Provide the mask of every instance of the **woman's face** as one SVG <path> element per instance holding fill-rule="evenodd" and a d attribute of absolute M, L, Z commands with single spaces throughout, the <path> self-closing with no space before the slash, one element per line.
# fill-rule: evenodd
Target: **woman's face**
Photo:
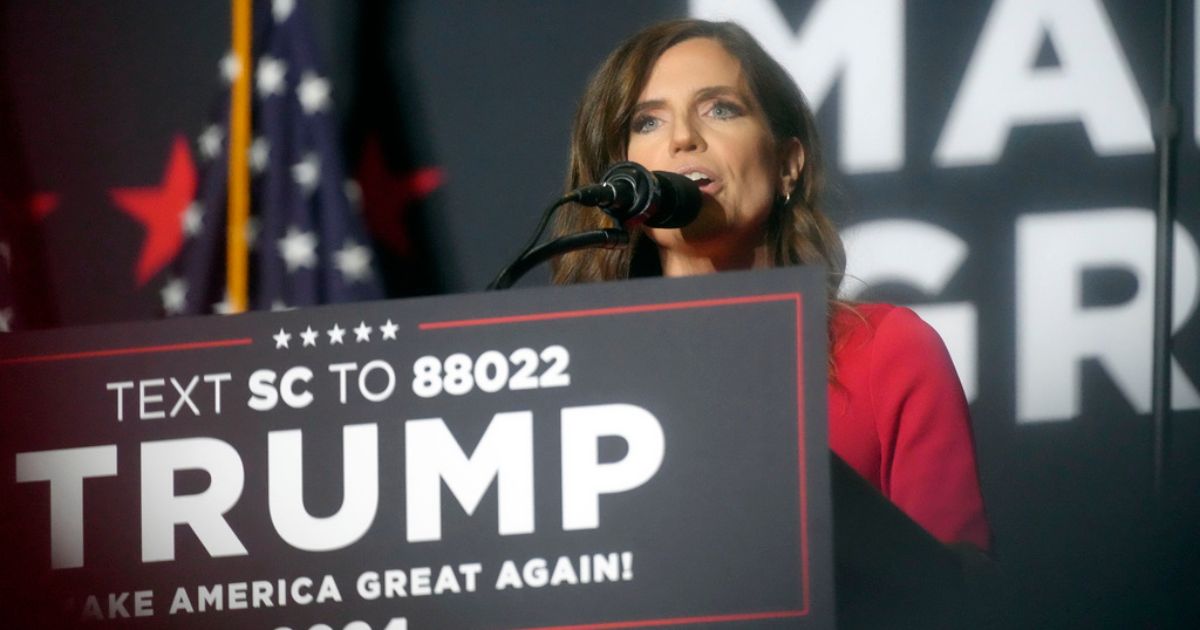
<path fill-rule="evenodd" d="M 764 116 L 745 79 L 740 63 L 716 39 L 692 38 L 667 49 L 656 62 L 635 107 L 631 121 L 627 158 L 654 170 L 679 172 L 697 181 L 705 198 L 698 220 L 682 229 L 649 229 L 653 240 L 663 249 L 707 257 L 736 266 L 749 266 L 747 257 L 762 246 L 766 220 L 776 198 L 789 188 L 800 168 L 784 168 Z M 799 160 L 798 144 L 793 152 Z"/>

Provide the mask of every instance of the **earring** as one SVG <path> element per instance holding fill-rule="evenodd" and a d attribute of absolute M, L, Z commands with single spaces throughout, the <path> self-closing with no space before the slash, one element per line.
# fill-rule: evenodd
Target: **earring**
<path fill-rule="evenodd" d="M 785 192 L 785 196 L 783 204 L 785 207 L 789 205 L 791 196 L 790 191 L 786 193 Z"/>

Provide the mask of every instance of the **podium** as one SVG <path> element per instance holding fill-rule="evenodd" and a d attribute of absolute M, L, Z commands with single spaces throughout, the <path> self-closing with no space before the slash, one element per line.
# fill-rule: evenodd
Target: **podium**
<path fill-rule="evenodd" d="M 834 522 L 834 570 L 837 599 L 838 627 L 847 630 L 858 628 L 958 628 L 967 626 L 970 608 L 966 569 L 962 558 L 936 540 L 889 502 L 837 455 L 830 455 Z"/>
<path fill-rule="evenodd" d="M 825 285 L 819 269 L 777 270 L 441 297 L 0 336 L 0 483 L 6 498 L 0 520 L 5 609 L 34 626 L 377 629 L 442 628 L 830 627 L 857 627 L 904 613 L 928 626 L 957 598 L 952 556 L 827 452 Z"/>

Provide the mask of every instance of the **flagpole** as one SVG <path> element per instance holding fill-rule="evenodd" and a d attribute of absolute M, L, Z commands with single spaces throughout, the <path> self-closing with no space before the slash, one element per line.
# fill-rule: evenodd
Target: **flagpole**
<path fill-rule="evenodd" d="M 250 99 L 252 0 L 232 0 L 232 31 L 233 51 L 238 63 L 239 70 L 233 83 L 231 95 L 228 165 L 229 169 L 226 279 L 227 299 L 233 313 L 245 312 L 248 307 L 248 251 L 246 239 L 246 227 L 249 217 L 249 194 L 248 149 L 250 142 L 251 105 Z"/>
<path fill-rule="evenodd" d="M 1155 241 L 1155 265 L 1152 386 L 1153 440 L 1153 491 L 1161 506 L 1165 506 L 1170 476 L 1169 463 L 1172 432 L 1171 383 L 1171 351 L 1174 232 L 1174 187 L 1176 172 L 1175 146 L 1178 135 L 1178 110 L 1175 103 L 1175 86 L 1174 57 L 1175 4 L 1173 0 L 1165 0 L 1162 37 L 1162 100 L 1159 111 L 1156 139 L 1158 184 Z"/>

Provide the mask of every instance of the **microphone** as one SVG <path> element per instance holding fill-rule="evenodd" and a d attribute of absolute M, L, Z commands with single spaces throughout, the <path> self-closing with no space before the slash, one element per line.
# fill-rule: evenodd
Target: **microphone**
<path fill-rule="evenodd" d="M 611 166 L 602 177 L 600 183 L 582 187 L 575 191 L 577 202 L 583 205 L 597 207 L 618 221 L 623 228 L 644 224 L 649 227 L 664 228 L 680 228 L 694 221 L 699 213 L 702 202 L 702 196 L 696 183 L 686 177 L 676 173 L 662 171 L 650 171 L 642 165 L 629 161 L 622 161 Z"/>

